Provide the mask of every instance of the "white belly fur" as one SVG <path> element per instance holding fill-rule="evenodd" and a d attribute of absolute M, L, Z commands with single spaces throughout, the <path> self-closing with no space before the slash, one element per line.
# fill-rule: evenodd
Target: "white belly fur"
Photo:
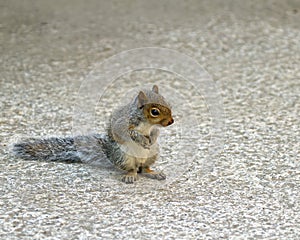
<path fill-rule="evenodd" d="M 152 157 L 158 153 L 158 144 L 156 143 L 149 148 L 151 149 L 145 149 L 141 146 L 137 144 L 133 141 L 131 141 L 131 142 L 123 144 L 119 147 L 123 150 L 126 156 L 126 164 L 125 164 L 128 169 L 134 169 L 140 166 L 144 165 L 148 158 Z"/>

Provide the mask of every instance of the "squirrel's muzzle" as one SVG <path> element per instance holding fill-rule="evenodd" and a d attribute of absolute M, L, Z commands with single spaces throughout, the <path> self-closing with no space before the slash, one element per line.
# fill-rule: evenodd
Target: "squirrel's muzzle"
<path fill-rule="evenodd" d="M 172 117 L 168 123 L 168 126 L 174 123 L 174 119 Z"/>
<path fill-rule="evenodd" d="M 166 119 L 161 122 L 161 125 L 164 127 L 166 127 L 174 123 L 174 119 L 172 118 L 168 118 L 170 119 Z"/>

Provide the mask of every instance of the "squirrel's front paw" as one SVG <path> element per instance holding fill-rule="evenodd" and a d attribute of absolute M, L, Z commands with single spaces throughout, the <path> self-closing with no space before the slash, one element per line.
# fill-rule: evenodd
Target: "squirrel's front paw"
<path fill-rule="evenodd" d="M 150 137 L 149 137 L 142 135 L 139 133 L 135 131 L 131 131 L 130 134 L 132 140 L 141 146 L 146 149 L 150 149 L 151 145 L 151 142 Z"/>
<path fill-rule="evenodd" d="M 131 184 L 138 180 L 138 177 L 137 172 L 131 171 L 130 170 L 127 174 L 122 177 L 122 181 L 125 183 L 130 184 L 131 182 Z"/>
<path fill-rule="evenodd" d="M 150 149 L 151 145 L 151 142 L 149 138 L 145 136 L 143 136 L 143 137 L 140 143 L 139 143 L 142 147 L 146 149 Z"/>

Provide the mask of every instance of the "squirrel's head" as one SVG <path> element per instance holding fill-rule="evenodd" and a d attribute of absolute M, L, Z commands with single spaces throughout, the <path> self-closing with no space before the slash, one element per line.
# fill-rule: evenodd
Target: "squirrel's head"
<path fill-rule="evenodd" d="M 140 91 L 137 97 L 137 100 L 138 108 L 142 110 L 145 117 L 149 122 L 151 124 L 156 125 L 160 125 L 164 127 L 171 125 L 174 121 L 172 114 L 170 105 L 166 102 L 164 98 L 159 94 L 157 85 L 154 85 L 151 91 Z"/>

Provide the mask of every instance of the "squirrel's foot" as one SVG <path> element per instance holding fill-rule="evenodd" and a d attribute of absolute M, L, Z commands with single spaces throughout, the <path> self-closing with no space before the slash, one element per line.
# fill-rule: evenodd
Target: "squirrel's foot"
<path fill-rule="evenodd" d="M 138 176 L 136 171 L 129 171 L 127 174 L 122 177 L 122 181 L 125 183 L 130 184 L 131 182 L 131 184 L 138 180 Z"/>
<path fill-rule="evenodd" d="M 143 175 L 149 178 L 160 180 L 164 180 L 166 179 L 166 175 L 162 172 L 157 172 L 152 170 L 148 167 L 144 168 L 143 168 L 141 172 Z"/>

